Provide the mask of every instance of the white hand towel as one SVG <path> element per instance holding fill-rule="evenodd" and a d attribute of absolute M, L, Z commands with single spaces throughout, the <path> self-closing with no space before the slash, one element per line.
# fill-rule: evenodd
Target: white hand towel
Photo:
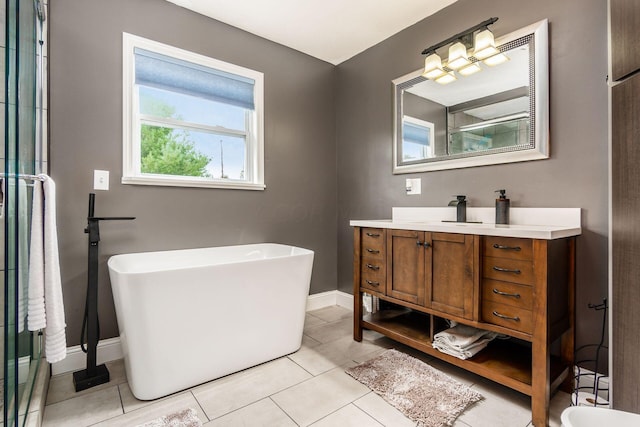
<path fill-rule="evenodd" d="M 66 358 L 66 327 L 61 280 L 59 260 L 56 215 L 56 187 L 54 181 L 46 175 L 40 175 L 44 180 L 43 186 L 44 194 L 44 275 L 46 326 L 45 335 L 45 346 L 46 358 L 49 363 L 54 363 Z"/>
<path fill-rule="evenodd" d="M 35 181 L 34 186 L 30 255 L 28 321 L 28 330 L 36 330 L 45 328 L 45 350 L 46 358 L 49 363 L 54 363 L 66 358 L 66 329 L 59 262 L 56 217 L 56 191 L 54 181 L 46 175 L 38 175 L 45 182 Z"/>
<path fill-rule="evenodd" d="M 28 310 L 27 314 L 28 322 L 28 330 L 35 331 L 44 328 L 46 324 L 45 310 L 44 271 L 43 214 L 43 195 L 42 182 L 35 179 L 33 190 L 31 233 L 29 269 L 28 302 Z"/>
<path fill-rule="evenodd" d="M 28 247 L 29 243 L 28 238 L 29 233 L 27 191 L 27 186 L 25 180 L 19 178 L 18 183 L 18 225 L 19 229 L 18 236 L 18 317 L 17 319 L 18 333 L 23 332 L 25 325 L 25 318 L 27 311 L 27 306 L 29 267 Z"/>

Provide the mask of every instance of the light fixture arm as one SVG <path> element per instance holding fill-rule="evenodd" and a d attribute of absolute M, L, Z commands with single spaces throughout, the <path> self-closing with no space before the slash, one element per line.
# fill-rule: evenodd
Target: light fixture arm
<path fill-rule="evenodd" d="M 436 50 L 451 43 L 461 39 L 465 36 L 469 35 L 478 30 L 485 28 L 494 23 L 500 18 L 496 17 L 493 17 L 482 22 L 472 27 L 449 38 L 422 51 L 422 54 L 425 55 L 436 52 Z"/>

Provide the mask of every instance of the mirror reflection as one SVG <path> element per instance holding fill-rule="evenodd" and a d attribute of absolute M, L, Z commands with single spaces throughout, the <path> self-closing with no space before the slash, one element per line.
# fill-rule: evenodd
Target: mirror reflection
<path fill-rule="evenodd" d="M 517 38 L 503 37 L 497 46 L 510 60 L 492 67 L 480 62 L 481 71 L 446 84 L 426 79 L 420 70 L 395 80 L 395 114 L 394 173 L 399 173 L 453 168 L 549 157 L 546 153 L 546 139 L 536 138 L 536 102 L 540 103 L 538 110 L 545 113 L 547 76 L 536 76 L 533 72 L 537 59 L 540 70 L 546 67 L 546 53 L 541 45 L 536 52 L 535 30 L 516 32 Z M 546 78 L 540 88 L 535 87 L 542 77 Z M 543 26 L 535 23 L 536 29 Z"/>

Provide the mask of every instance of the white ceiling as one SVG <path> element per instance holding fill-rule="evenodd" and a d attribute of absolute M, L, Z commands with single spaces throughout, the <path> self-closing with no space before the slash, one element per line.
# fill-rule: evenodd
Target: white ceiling
<path fill-rule="evenodd" d="M 336 65 L 350 58 L 453 3 L 458 0 L 261 0 L 166 0 L 183 7 L 323 60 Z"/>

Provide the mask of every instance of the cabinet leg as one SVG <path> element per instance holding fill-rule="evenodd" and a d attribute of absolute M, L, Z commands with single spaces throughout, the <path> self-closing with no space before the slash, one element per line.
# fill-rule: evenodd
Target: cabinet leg
<path fill-rule="evenodd" d="M 548 426 L 549 418 L 550 386 L 550 359 L 546 351 L 534 351 L 533 356 L 533 369 L 531 402 L 533 426 L 538 427 L 544 427 Z"/>
<path fill-rule="evenodd" d="M 361 323 L 362 315 L 362 294 L 358 291 L 354 296 L 354 303 L 353 318 L 354 322 L 353 337 L 355 341 L 361 342 L 363 335 L 363 331 Z"/>
<path fill-rule="evenodd" d="M 545 400 L 544 396 L 532 396 L 531 400 L 532 412 L 532 422 L 533 426 L 538 427 L 545 427 L 549 425 L 548 420 L 549 416 L 548 409 L 548 396 Z"/>

